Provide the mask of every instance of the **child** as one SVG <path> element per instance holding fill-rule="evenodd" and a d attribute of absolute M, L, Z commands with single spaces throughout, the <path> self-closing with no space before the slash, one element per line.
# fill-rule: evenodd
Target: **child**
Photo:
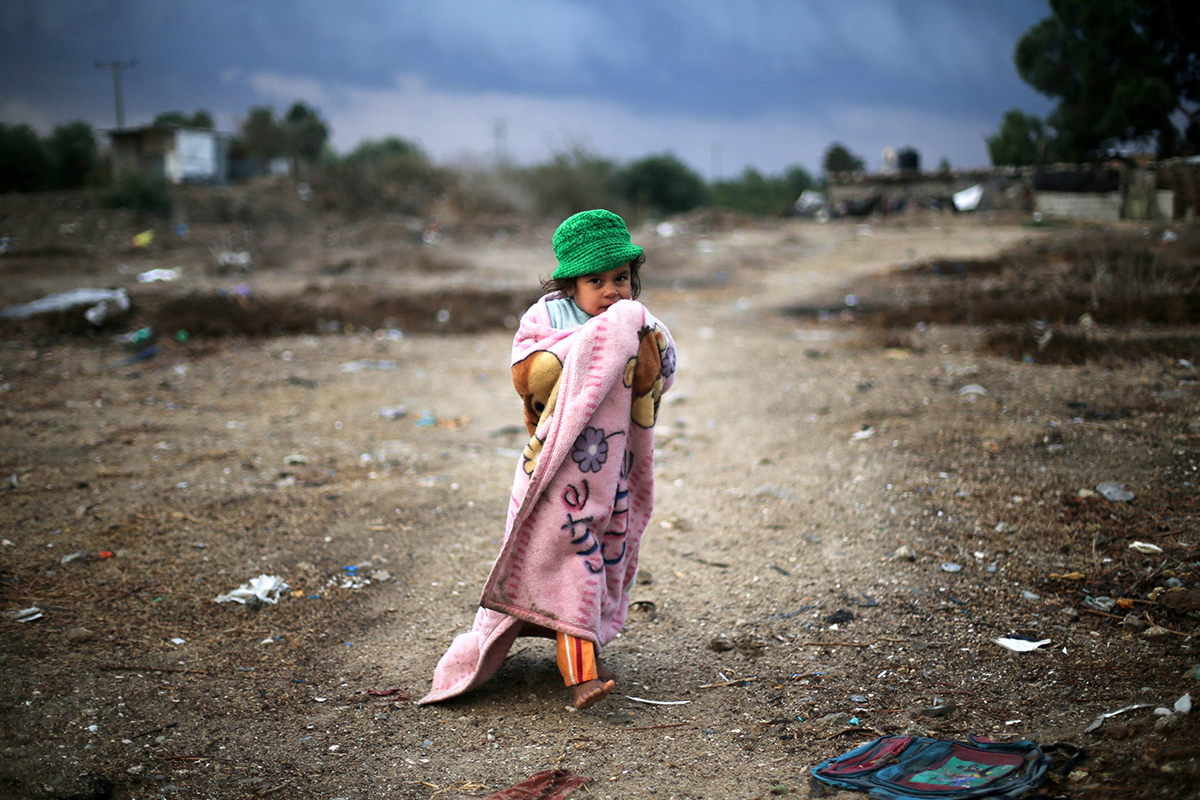
<path fill-rule="evenodd" d="M 436 702 L 472 689 L 494 674 L 518 635 L 554 636 L 558 663 L 576 709 L 588 708 L 606 697 L 615 687 L 615 676 L 598 659 L 598 649 L 613 639 L 624 623 L 637 565 L 638 547 L 653 506 L 653 428 L 662 394 L 674 380 L 675 350 L 669 331 L 635 300 L 640 293 L 639 270 L 644 261 L 642 248 L 634 246 L 622 218 L 606 210 L 592 210 L 573 215 L 561 224 L 552 239 L 558 266 L 544 286 L 549 292 L 524 314 L 512 348 L 513 383 L 523 402 L 526 427 L 531 437 L 517 466 L 503 543 L 486 585 L 471 632 L 457 636 L 435 670 L 432 690 L 419 704 Z"/>

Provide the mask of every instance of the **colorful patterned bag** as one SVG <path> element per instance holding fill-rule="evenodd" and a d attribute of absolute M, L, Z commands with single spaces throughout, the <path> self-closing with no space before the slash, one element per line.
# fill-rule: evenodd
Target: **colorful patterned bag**
<path fill-rule="evenodd" d="M 990 798 L 1000 800 L 1019 798 L 1042 784 L 1052 772 L 1065 775 L 1084 754 L 1078 747 L 1060 743 L 1043 747 L 1032 741 L 994 742 L 969 735 L 967 743 L 912 736 L 887 736 L 865 744 L 841 756 L 826 760 L 812 770 L 813 777 L 833 786 L 869 792 L 871 800 L 905 800 Z M 1050 751 L 1066 753 L 1066 764 L 1056 769 Z"/>

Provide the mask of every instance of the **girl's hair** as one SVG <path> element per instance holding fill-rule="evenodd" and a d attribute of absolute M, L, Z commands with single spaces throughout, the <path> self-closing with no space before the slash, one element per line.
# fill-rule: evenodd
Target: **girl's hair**
<path fill-rule="evenodd" d="M 549 278 L 542 281 L 541 286 L 543 293 L 547 294 L 558 293 L 564 296 L 569 294 L 568 290 L 575 288 L 577 277 L 555 279 Z M 630 269 L 630 280 L 631 298 L 635 299 L 639 297 L 641 288 L 640 284 L 639 271 L 644 264 L 646 259 L 644 253 L 627 263 Z"/>

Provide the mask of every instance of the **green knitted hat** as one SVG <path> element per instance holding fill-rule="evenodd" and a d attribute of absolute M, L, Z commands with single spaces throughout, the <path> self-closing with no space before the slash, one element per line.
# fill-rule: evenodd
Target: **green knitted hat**
<path fill-rule="evenodd" d="M 554 252 L 558 260 L 558 265 L 551 279 L 572 278 L 607 271 L 642 256 L 643 249 L 631 243 L 631 237 L 621 217 L 607 210 L 597 209 L 578 213 L 565 220 L 557 229 L 552 240 Z"/>

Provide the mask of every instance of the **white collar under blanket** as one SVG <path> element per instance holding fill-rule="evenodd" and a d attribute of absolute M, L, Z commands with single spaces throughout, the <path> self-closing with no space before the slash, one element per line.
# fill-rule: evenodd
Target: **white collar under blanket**
<path fill-rule="evenodd" d="M 515 637 L 526 624 L 607 644 L 624 624 L 637 564 L 639 543 L 653 509 L 653 428 L 662 394 L 675 379 L 675 346 L 667 329 L 635 301 L 621 301 L 576 329 L 552 329 L 543 299 L 525 314 L 514 341 L 512 367 L 514 384 L 524 403 L 526 424 L 531 437 L 516 468 L 504 540 L 482 595 L 481 608 L 471 632 L 457 637 L 435 672 L 433 691 L 420 702 L 435 702 L 478 685 L 496 670 Z"/>

